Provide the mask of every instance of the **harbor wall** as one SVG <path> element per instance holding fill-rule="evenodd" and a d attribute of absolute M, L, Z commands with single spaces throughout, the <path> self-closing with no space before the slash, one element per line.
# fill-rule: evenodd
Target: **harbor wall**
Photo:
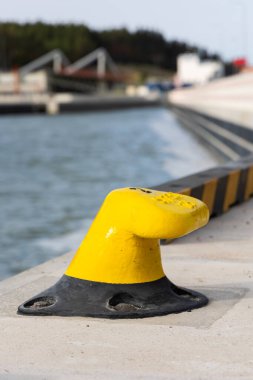
<path fill-rule="evenodd" d="M 0 116 L 4 114 L 18 114 L 41 113 L 54 114 L 66 112 L 80 112 L 85 111 L 108 110 L 142 107 L 147 107 L 158 106 L 162 104 L 162 100 L 160 96 L 136 96 L 114 95 L 103 94 L 90 96 L 88 95 L 74 95 L 70 93 L 49 94 L 45 93 L 45 94 L 2 95 L 0 95 Z"/>
<path fill-rule="evenodd" d="M 220 79 L 205 85 L 187 89 L 183 89 L 172 91 L 168 97 L 169 105 L 181 124 L 196 134 L 220 153 L 229 159 L 236 160 L 253 153 L 253 74 L 248 73 L 246 74 L 240 74 L 227 78 Z"/>

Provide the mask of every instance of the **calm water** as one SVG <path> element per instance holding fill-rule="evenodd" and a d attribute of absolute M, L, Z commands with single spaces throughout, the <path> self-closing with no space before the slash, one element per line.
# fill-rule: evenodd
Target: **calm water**
<path fill-rule="evenodd" d="M 0 279 L 9 276 L 77 247 L 105 195 L 114 187 L 135 186 L 149 186 L 205 168 L 215 165 L 219 160 L 203 146 L 187 131 L 178 125 L 174 118 L 167 109 L 148 109 L 63 115 L 54 117 L 42 116 L 22 116 L 0 117 L 0 223 L 1 227 L 0 242 Z"/>

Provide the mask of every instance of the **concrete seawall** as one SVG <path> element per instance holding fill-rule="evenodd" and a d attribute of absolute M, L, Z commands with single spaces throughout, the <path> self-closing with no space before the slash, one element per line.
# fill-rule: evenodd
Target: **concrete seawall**
<path fill-rule="evenodd" d="M 253 73 L 244 73 L 221 79 L 211 82 L 205 85 L 179 90 L 172 91 L 169 95 L 169 102 L 175 106 L 186 108 L 208 115 L 217 119 L 224 120 L 253 130 L 253 110 L 252 106 L 253 102 Z"/>
<path fill-rule="evenodd" d="M 169 94 L 169 103 L 178 119 L 184 126 L 192 131 L 225 156 L 230 159 L 235 160 L 253 153 L 253 74 L 242 74 L 212 82 L 210 84 L 188 89 L 176 90 Z"/>
<path fill-rule="evenodd" d="M 105 110 L 122 109 L 127 108 L 156 106 L 162 104 L 161 98 L 156 96 L 144 97 L 116 95 L 96 95 L 92 96 L 84 95 L 77 95 L 65 93 L 52 95 L 48 94 L 22 95 L 12 95 L 0 96 L 0 115 L 7 114 L 18 114 L 41 113 L 55 114 L 65 112 L 79 112 L 84 111 Z"/>

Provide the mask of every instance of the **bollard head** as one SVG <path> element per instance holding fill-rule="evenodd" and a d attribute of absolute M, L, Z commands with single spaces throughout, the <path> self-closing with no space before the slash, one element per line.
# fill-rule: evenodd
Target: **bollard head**
<path fill-rule="evenodd" d="M 209 216 L 209 212 L 205 204 L 200 200 L 184 195 L 168 192 L 164 192 L 141 188 L 136 188 L 132 187 L 130 188 L 118 189 L 111 192 L 105 200 L 104 207 L 109 206 L 111 218 L 113 216 L 119 225 L 123 228 L 131 232 L 135 235 L 143 238 L 170 239 L 175 239 L 193 231 L 203 226 L 207 223 Z"/>
<path fill-rule="evenodd" d="M 206 297 L 192 291 L 177 287 L 168 280 L 163 271 L 161 260 L 159 239 L 175 239 L 203 226 L 207 223 L 209 215 L 208 210 L 203 202 L 188 196 L 133 187 L 113 191 L 107 196 L 87 234 L 62 278 L 54 286 L 23 304 L 19 308 L 19 313 L 25 314 L 48 315 L 68 315 L 89 316 L 113 318 L 130 318 L 160 315 L 188 310 L 202 306 L 207 303 Z"/>

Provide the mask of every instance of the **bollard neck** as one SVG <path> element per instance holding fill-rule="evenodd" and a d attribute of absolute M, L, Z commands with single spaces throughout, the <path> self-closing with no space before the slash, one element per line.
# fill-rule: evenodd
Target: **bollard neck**
<path fill-rule="evenodd" d="M 128 231 L 110 224 L 97 224 L 95 221 L 76 253 L 65 274 L 69 276 L 85 280 L 89 280 L 97 282 L 122 284 L 127 283 L 140 283 L 154 281 L 165 276 L 162 268 L 159 239 L 149 239 L 139 237 Z"/>

